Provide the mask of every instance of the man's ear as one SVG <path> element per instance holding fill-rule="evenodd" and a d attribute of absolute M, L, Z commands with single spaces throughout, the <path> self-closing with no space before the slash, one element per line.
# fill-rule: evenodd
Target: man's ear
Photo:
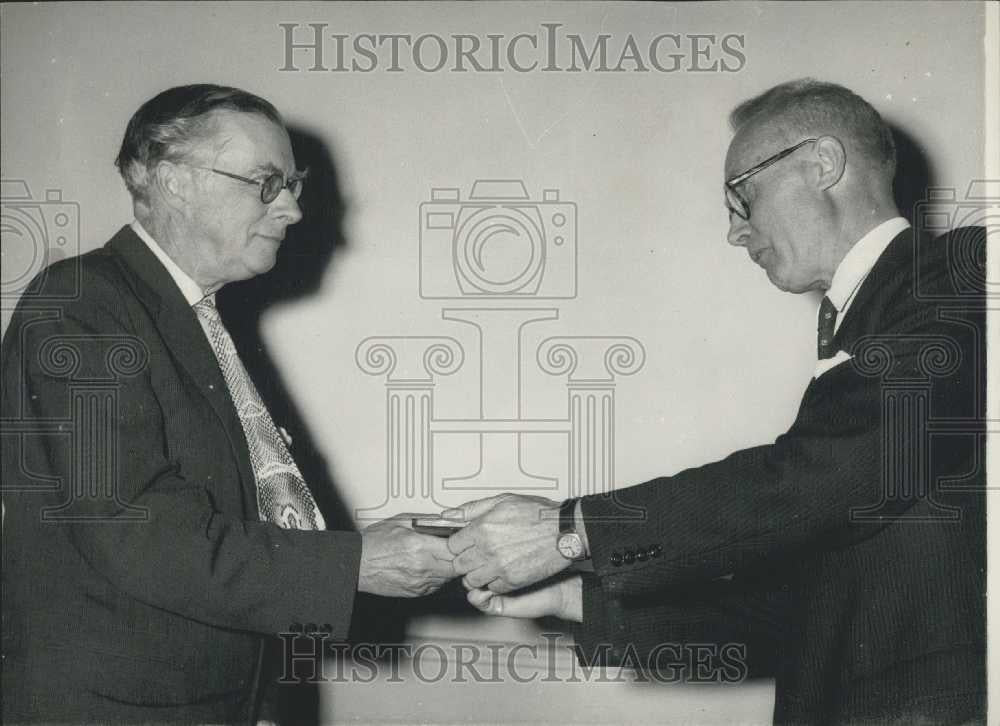
<path fill-rule="evenodd" d="M 160 198 L 173 209 L 181 211 L 187 207 L 192 194 L 194 193 L 192 176 L 186 168 L 172 162 L 164 160 L 159 162 L 154 169 L 152 181 Z"/>
<path fill-rule="evenodd" d="M 825 191 L 838 183 L 843 176 L 846 166 L 846 152 L 843 145 L 838 138 L 831 136 L 821 136 L 815 143 L 815 154 L 819 164 L 819 174 L 817 181 L 820 188 Z"/>

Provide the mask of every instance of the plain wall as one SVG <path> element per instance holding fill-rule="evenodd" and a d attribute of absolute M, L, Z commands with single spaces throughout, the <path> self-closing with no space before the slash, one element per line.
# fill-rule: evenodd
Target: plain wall
<path fill-rule="evenodd" d="M 977 3 L 693 4 L 151 4 L 75 4 L 2 6 L 2 175 L 26 182 L 36 200 L 55 188 L 79 211 L 79 236 L 51 254 L 96 248 L 132 218 L 130 201 L 112 164 L 129 115 L 147 98 L 172 85 L 206 81 L 239 86 L 272 100 L 295 133 L 300 163 L 318 170 L 307 218 L 286 242 L 283 273 L 240 292 L 258 304 L 241 322 L 264 346 L 258 363 L 298 441 L 316 486 L 354 520 L 418 509 L 428 511 L 506 489 L 502 480 L 480 488 L 442 480 L 467 475 L 492 455 L 503 472 L 516 465 L 540 477 L 535 492 L 558 500 L 568 494 L 569 448 L 566 433 L 527 433 L 513 449 L 509 438 L 437 433 L 427 467 L 432 497 L 390 498 L 386 376 L 366 374 L 355 358 L 359 343 L 372 336 L 403 337 L 408 355 L 421 337 L 451 338 L 465 358 L 451 375 L 433 375 L 433 419 L 462 419 L 467 432 L 487 407 L 507 408 L 511 420 L 568 419 L 566 376 L 545 374 L 535 356 L 549 336 L 630 339 L 645 353 L 639 370 L 614 377 L 613 439 L 604 448 L 610 480 L 621 487 L 720 458 L 734 449 L 769 442 L 788 426 L 814 365 L 816 297 L 780 294 L 742 250 L 728 246 L 721 188 L 728 111 L 741 100 L 790 77 L 813 76 L 844 84 L 868 99 L 901 134 L 907 183 L 965 188 L 983 174 L 983 7 Z M 541 23 L 557 23 L 591 43 L 603 32 L 617 49 L 630 33 L 647 44 L 658 33 L 742 35 L 745 62 L 737 72 L 422 72 L 410 63 L 400 72 L 358 72 L 310 72 L 310 55 L 295 55 L 298 71 L 285 71 L 284 23 L 298 23 L 300 42 L 310 22 L 328 24 L 327 33 L 471 34 L 541 33 Z M 532 203 L 556 188 L 563 210 L 576 210 L 576 260 L 550 246 L 551 286 L 575 270 L 575 296 L 563 299 L 429 299 L 420 295 L 421 243 L 442 245 L 440 236 L 421 234 L 421 208 L 435 188 L 457 187 L 464 201 L 475 179 L 523 179 Z M 539 687 L 509 683 L 491 690 L 443 685 L 415 687 L 328 686 L 327 718 L 488 721 L 764 720 L 770 718 L 770 690 L 754 686 L 707 691 L 678 686 L 652 690 L 612 684 L 584 692 L 567 684 Z M 535 641 L 542 626 L 460 613 L 453 597 L 408 620 L 405 637 L 446 643 L 458 640 Z M 517 336 L 478 338 L 476 328 L 443 311 L 468 307 L 548 310 Z M 13 270 L 36 264 L 4 224 L 4 325 L 16 293 Z"/>

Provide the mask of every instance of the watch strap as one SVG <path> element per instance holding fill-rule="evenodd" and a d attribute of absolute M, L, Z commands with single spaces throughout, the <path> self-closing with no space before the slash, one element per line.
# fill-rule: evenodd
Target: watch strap
<path fill-rule="evenodd" d="M 559 510 L 559 534 L 576 533 L 575 522 L 575 509 L 578 498 L 568 498 L 561 503 Z"/>

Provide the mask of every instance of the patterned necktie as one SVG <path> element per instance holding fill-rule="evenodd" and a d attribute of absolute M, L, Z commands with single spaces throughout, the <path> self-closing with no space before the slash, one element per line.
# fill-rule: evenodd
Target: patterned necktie
<path fill-rule="evenodd" d="M 257 502 L 261 520 L 275 523 L 287 529 L 325 529 L 325 522 L 304 480 L 239 357 L 215 305 L 214 296 L 209 296 L 197 303 L 194 308 L 206 331 L 236 409 L 246 438 L 256 482 Z"/>
<path fill-rule="evenodd" d="M 824 297 L 819 310 L 817 346 L 818 360 L 828 359 L 835 354 L 834 345 L 834 335 L 837 316 L 837 310 L 828 297 Z"/>

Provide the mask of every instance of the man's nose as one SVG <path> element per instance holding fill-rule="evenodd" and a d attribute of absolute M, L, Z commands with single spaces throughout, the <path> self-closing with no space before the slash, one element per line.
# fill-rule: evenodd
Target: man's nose
<path fill-rule="evenodd" d="M 728 243 L 735 246 L 745 246 L 747 242 L 747 238 L 749 234 L 749 225 L 748 221 L 731 211 L 729 214 L 729 229 L 727 237 Z"/>
<path fill-rule="evenodd" d="M 287 225 L 292 225 L 300 221 L 303 215 L 301 210 L 295 198 L 288 189 L 283 189 L 271 204 L 270 209 L 271 213 L 283 219 Z"/>

